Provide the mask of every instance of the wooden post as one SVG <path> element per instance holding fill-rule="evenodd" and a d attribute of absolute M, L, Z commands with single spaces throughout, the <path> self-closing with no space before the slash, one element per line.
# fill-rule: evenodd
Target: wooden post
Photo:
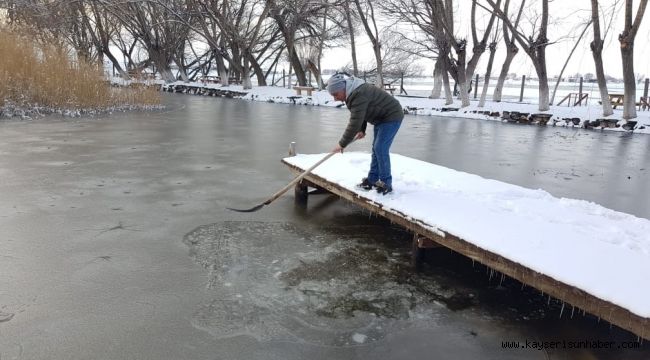
<path fill-rule="evenodd" d="M 474 99 L 477 99 L 477 94 L 479 79 L 479 74 L 476 74 L 474 85 Z"/>
<path fill-rule="evenodd" d="M 581 101 L 582 97 L 583 89 L 583 78 L 581 75 L 579 85 L 579 95 L 577 100 L 575 101 Z M 581 102 L 580 105 L 582 105 Z"/>
<path fill-rule="evenodd" d="M 417 271 L 421 270 L 421 267 L 424 259 L 425 253 L 424 255 L 425 250 L 419 246 L 419 240 L 420 234 L 414 233 L 412 242 L 411 263 L 412 267 Z"/>
<path fill-rule="evenodd" d="M 296 156 L 296 144 L 295 142 L 291 142 L 289 148 L 289 156 Z"/>
<path fill-rule="evenodd" d="M 523 102 L 523 97 L 525 85 L 525 79 L 526 79 L 525 75 L 522 75 L 522 79 L 520 95 L 519 102 Z"/>
<path fill-rule="evenodd" d="M 366 71 L 364 71 L 363 74 L 363 80 L 366 81 Z"/>
<path fill-rule="evenodd" d="M 312 74 L 311 70 L 307 73 L 309 74 L 308 81 L 308 86 L 311 86 L 312 80 Z"/>
<path fill-rule="evenodd" d="M 286 76 L 285 69 L 283 69 L 283 88 L 286 88 Z"/>
<path fill-rule="evenodd" d="M 646 78 L 645 81 L 644 91 L 644 95 L 643 95 L 646 101 L 646 102 L 650 102 L 650 100 L 648 98 L 648 94 L 650 82 L 650 78 Z"/>
<path fill-rule="evenodd" d="M 403 90 L 405 93 L 403 85 L 404 81 L 404 74 L 402 71 L 400 81 L 400 94 L 401 94 Z"/>

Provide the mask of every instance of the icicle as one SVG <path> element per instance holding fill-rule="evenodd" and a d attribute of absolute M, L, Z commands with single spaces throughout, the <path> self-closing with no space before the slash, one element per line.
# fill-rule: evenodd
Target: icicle
<path fill-rule="evenodd" d="M 475 259 L 472 259 L 472 266 L 474 269 L 475 265 Z"/>
<path fill-rule="evenodd" d="M 500 288 L 502 285 L 502 283 L 504 279 L 504 275 L 502 272 L 501 277 L 501 279 L 499 285 Z"/>
<path fill-rule="evenodd" d="M 559 317 L 561 320 L 563 312 L 565 306 L 565 302 L 563 300 L 562 305 Z"/>
<path fill-rule="evenodd" d="M 525 286 L 525 285 L 522 281 L 521 289 L 519 289 L 523 291 Z"/>
<path fill-rule="evenodd" d="M 548 300 L 547 305 L 550 305 L 551 300 L 551 296 L 549 294 L 548 296 Z"/>
<path fill-rule="evenodd" d="M 572 309 L 570 318 L 572 319 L 574 314 L 575 306 L 572 305 Z"/>
<path fill-rule="evenodd" d="M 494 271 L 492 268 L 490 271 L 489 281 L 491 281 L 492 277 L 493 277 Z"/>

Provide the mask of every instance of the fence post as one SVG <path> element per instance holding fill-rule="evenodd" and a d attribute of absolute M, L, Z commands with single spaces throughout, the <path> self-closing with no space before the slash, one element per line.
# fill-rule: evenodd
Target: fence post
<path fill-rule="evenodd" d="M 525 85 L 525 79 L 526 79 L 525 75 L 522 75 L 522 81 L 521 86 L 520 97 L 519 102 L 523 102 L 523 97 Z"/>
<path fill-rule="evenodd" d="M 579 96 L 577 100 L 575 101 L 580 101 L 580 105 L 582 106 L 581 99 L 582 101 L 583 85 L 583 78 L 581 75 L 579 85 Z M 575 107 L 575 102 L 574 105 Z"/>
<path fill-rule="evenodd" d="M 479 74 L 476 74 L 475 78 L 474 87 L 474 99 L 477 99 L 477 93 L 479 81 Z"/>
<path fill-rule="evenodd" d="M 650 102 L 650 100 L 648 98 L 648 94 L 650 82 L 650 78 L 646 78 L 645 80 L 644 93 L 644 97 L 646 101 L 646 102 Z"/>
<path fill-rule="evenodd" d="M 283 78 L 282 76 L 283 82 L 283 88 L 286 88 L 286 76 L 285 69 L 281 70 L 283 71 Z"/>
<path fill-rule="evenodd" d="M 363 74 L 363 80 L 366 81 L 366 71 L 364 71 Z"/>

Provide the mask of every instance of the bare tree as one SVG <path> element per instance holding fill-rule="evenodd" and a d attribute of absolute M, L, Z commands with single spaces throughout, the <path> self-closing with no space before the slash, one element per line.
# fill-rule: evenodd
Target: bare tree
<path fill-rule="evenodd" d="M 153 2 L 125 2 L 114 0 L 97 0 L 104 4 L 105 8 L 119 20 L 126 30 L 134 36 L 147 51 L 151 62 L 155 65 L 162 78 L 167 81 L 174 81 L 175 77 L 171 70 L 171 64 L 178 55 L 179 48 L 184 48 L 190 29 L 184 22 L 176 20 L 177 14 L 190 15 L 184 8 L 184 0 L 169 0 L 167 8 L 163 8 Z M 174 8 L 176 12 L 170 12 L 168 8 Z"/>
<path fill-rule="evenodd" d="M 476 14 L 477 0 L 472 0 L 471 15 L 471 19 L 470 24 L 473 43 L 472 56 L 467 63 L 466 72 L 466 82 L 469 87 L 469 82 L 473 76 L 475 69 L 482 55 L 485 51 L 487 47 L 487 42 L 497 15 L 493 12 L 491 12 L 489 21 L 487 26 L 483 33 L 483 37 L 479 40 L 476 27 Z M 496 6 L 500 6 L 501 0 L 497 0 Z M 474 85 L 478 87 L 478 84 Z"/>
<path fill-rule="evenodd" d="M 602 53 L 604 45 L 604 41 L 601 35 L 600 19 L 599 12 L 599 5 L 598 0 L 591 0 L 591 17 L 593 28 L 593 40 L 590 44 L 590 46 L 594 60 L 596 75 L 601 101 L 603 112 L 603 116 L 608 116 L 613 114 L 612 106 L 609 97 L 602 56 Z"/>
<path fill-rule="evenodd" d="M 554 104 L 554 101 L 557 89 L 562 79 L 563 74 L 572 56 L 580 42 L 582 38 L 588 29 L 591 24 L 591 20 L 589 20 L 584 27 L 583 31 L 582 31 L 577 40 L 576 40 L 572 49 L 568 55 L 558 77 L 550 100 L 550 104 Z"/>
<path fill-rule="evenodd" d="M 353 25 L 353 18 L 354 14 L 351 9 L 349 5 L 349 0 L 344 0 L 344 5 L 345 15 L 347 23 L 347 31 L 348 29 L 350 39 L 351 55 L 353 67 L 353 75 L 358 77 L 358 66 L 356 52 L 355 33 L 355 29 Z"/>
<path fill-rule="evenodd" d="M 508 27 L 514 37 L 522 48 L 531 59 L 537 75 L 539 83 L 538 89 L 539 93 L 538 107 L 539 111 L 545 111 L 549 110 L 549 91 L 547 70 L 546 63 L 546 47 L 550 44 L 547 36 L 549 15 L 548 0 L 540 0 L 542 9 L 542 13 L 539 19 L 539 24 L 534 24 L 534 32 L 531 36 L 526 36 L 518 30 L 499 6 L 492 0 L 486 0 L 493 10 Z M 536 31 L 536 36 L 533 35 Z"/>
<path fill-rule="evenodd" d="M 489 49 L 490 53 L 486 70 L 483 87 L 478 107 L 484 107 L 488 89 L 490 81 L 491 73 L 498 42 L 499 41 L 498 30 L 498 25 L 496 30 L 489 45 Z M 478 87 L 478 84 L 474 85 Z"/>
<path fill-rule="evenodd" d="M 509 27 L 504 21 L 502 25 L 503 31 L 503 38 L 506 49 L 506 57 L 502 65 L 501 69 L 493 95 L 492 100 L 496 102 L 500 102 L 502 98 L 502 90 L 512 62 L 519 50 L 516 44 L 516 41 L 514 35 L 510 36 Z M 514 29 L 518 28 L 519 24 L 525 4 L 525 0 L 522 0 L 517 16 L 514 22 Z M 506 0 L 505 3 L 503 12 L 506 17 L 508 16 L 508 9 L 510 0 Z"/>
<path fill-rule="evenodd" d="M 439 98 L 441 89 L 445 90 L 446 105 L 453 103 L 453 96 L 451 90 L 449 78 L 450 71 L 456 79 L 457 70 L 456 64 L 451 58 L 452 43 L 457 43 L 453 33 L 453 0 L 389 0 L 383 4 L 385 14 L 398 14 L 401 22 L 408 24 L 421 31 L 409 34 L 412 38 L 403 38 L 404 41 L 414 43 L 421 49 L 417 52 L 435 58 L 434 82 L 431 98 Z"/>
<path fill-rule="evenodd" d="M 372 45 L 374 55 L 376 64 L 376 86 L 383 87 L 384 80 L 383 79 L 383 73 L 381 51 L 380 33 L 378 29 L 376 16 L 372 0 L 354 0 L 357 9 L 357 13 L 362 23 L 366 33 Z"/>
<path fill-rule="evenodd" d="M 637 117 L 636 112 L 636 82 L 634 70 L 634 41 L 642 20 L 648 1 L 649 0 L 640 0 L 636 15 L 633 22 L 633 0 L 626 0 L 625 5 L 625 23 L 623 31 L 619 36 L 620 47 L 621 51 L 623 70 L 624 92 L 624 100 L 623 119 L 632 119 Z M 603 98 L 603 103 L 607 100 Z"/>
<path fill-rule="evenodd" d="M 296 51 L 296 43 L 307 37 L 312 36 L 317 33 L 319 14 L 329 6 L 321 2 L 316 2 L 309 0 L 265 0 L 269 3 L 270 9 L 270 15 L 275 21 L 281 34 L 283 35 L 291 67 L 294 71 L 299 85 L 305 86 L 307 82 L 306 74 L 301 61 Z"/>

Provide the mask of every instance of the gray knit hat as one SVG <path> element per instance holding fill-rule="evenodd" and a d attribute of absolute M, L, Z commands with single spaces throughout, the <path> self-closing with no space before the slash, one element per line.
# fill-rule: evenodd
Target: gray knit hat
<path fill-rule="evenodd" d="M 334 74 L 328 81 L 327 89 L 330 94 L 333 94 L 346 89 L 346 79 L 344 75 L 342 74 Z"/>

